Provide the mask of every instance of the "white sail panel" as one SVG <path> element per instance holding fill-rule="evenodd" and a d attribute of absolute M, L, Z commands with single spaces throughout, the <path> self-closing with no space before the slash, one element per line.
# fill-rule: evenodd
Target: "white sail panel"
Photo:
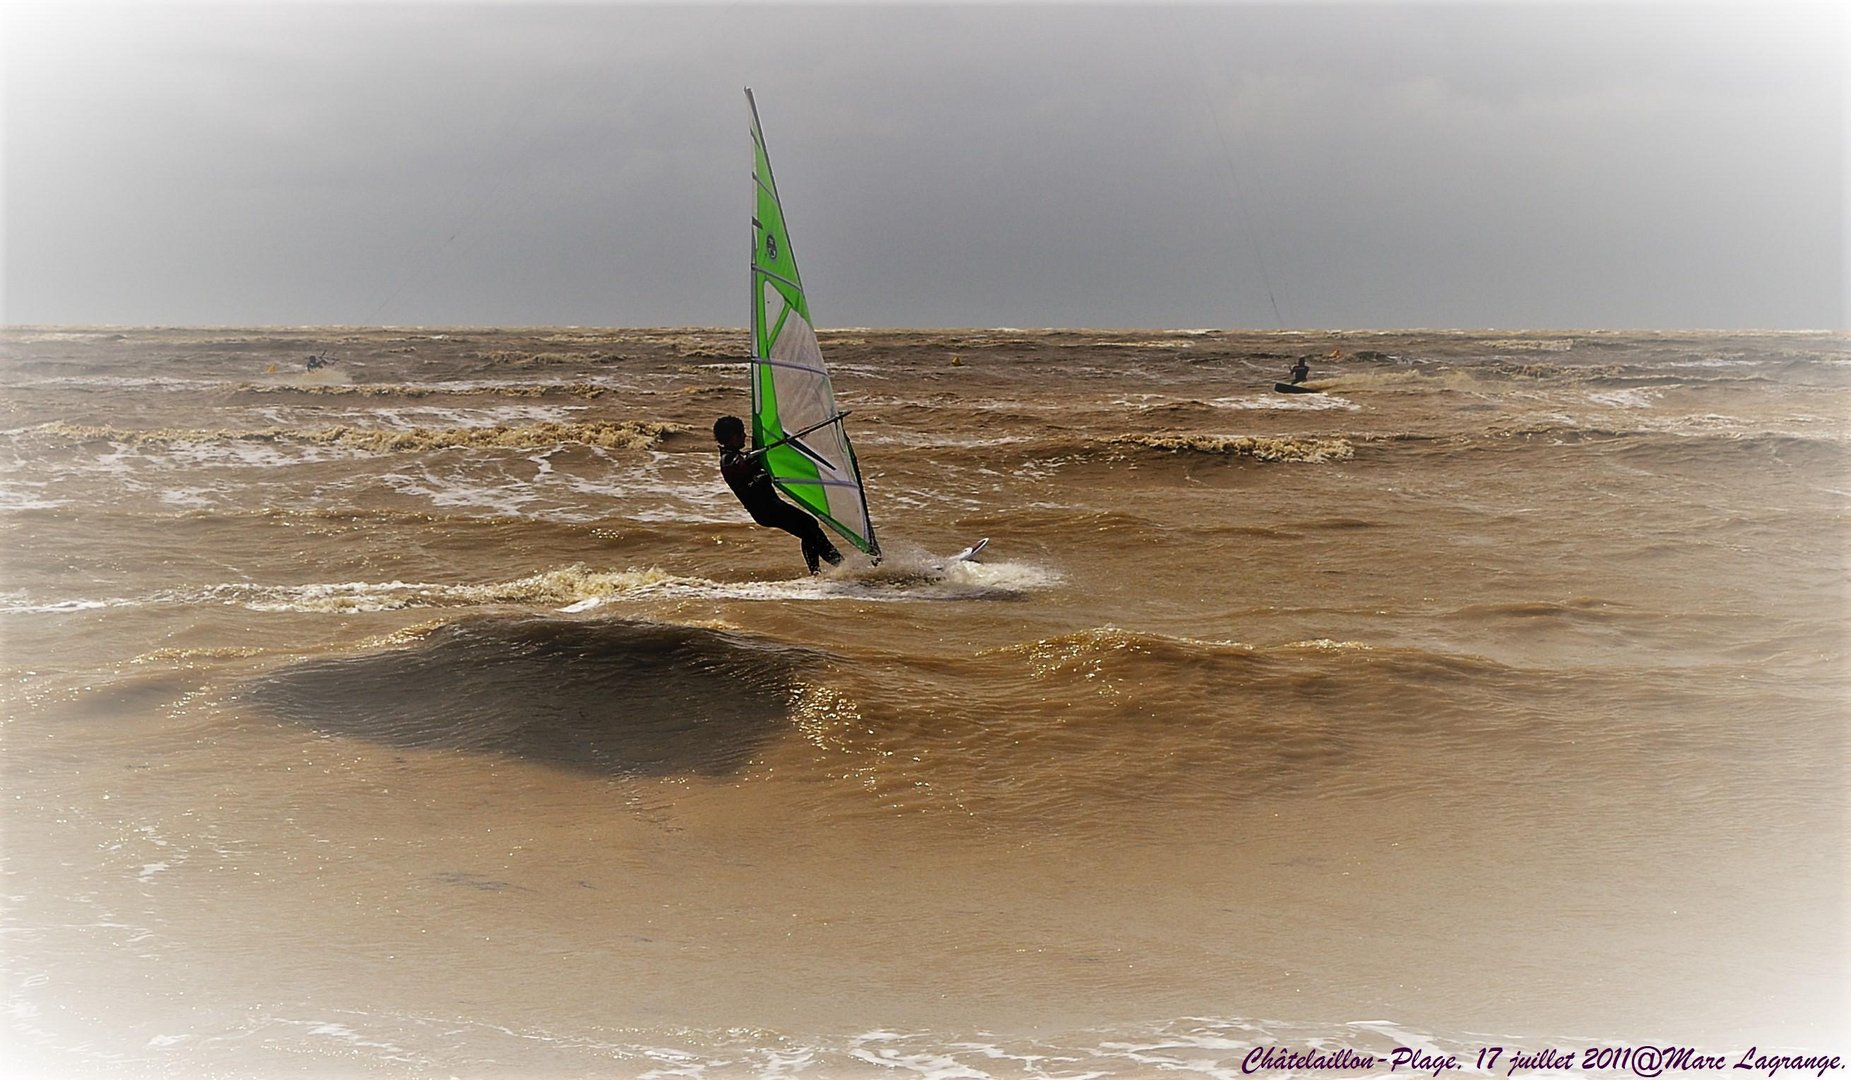
<path fill-rule="evenodd" d="M 872 535 L 861 480 L 843 423 L 831 419 L 841 416 L 813 327 L 784 301 L 782 294 L 768 282 L 763 292 L 768 326 L 778 327 L 765 363 L 769 369 L 779 425 L 784 433 L 806 432 L 789 442 L 815 469 L 815 478 L 786 475 L 778 478 L 787 486 L 817 485 L 821 490 L 810 494 L 826 503 L 829 518 L 855 529 L 864 540 Z"/>

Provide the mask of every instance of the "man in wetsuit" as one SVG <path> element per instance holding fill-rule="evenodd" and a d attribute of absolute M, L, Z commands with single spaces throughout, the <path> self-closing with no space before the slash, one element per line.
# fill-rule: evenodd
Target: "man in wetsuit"
<path fill-rule="evenodd" d="M 1291 370 L 1291 384 L 1295 385 L 1303 383 L 1309 376 L 1308 358 L 1300 357 L 1295 365 Z"/>
<path fill-rule="evenodd" d="M 778 498 L 761 453 L 745 451 L 746 434 L 743 422 L 736 416 L 725 416 L 714 422 L 714 436 L 721 449 L 721 471 L 727 483 L 757 524 L 787 531 L 802 540 L 802 552 L 811 574 L 817 574 L 823 561 L 833 566 L 841 563 L 842 557 L 812 516 Z"/>

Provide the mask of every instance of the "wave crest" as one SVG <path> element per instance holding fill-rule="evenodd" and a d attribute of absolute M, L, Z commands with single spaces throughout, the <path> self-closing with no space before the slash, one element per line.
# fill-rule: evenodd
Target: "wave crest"
<path fill-rule="evenodd" d="M 249 384 L 238 387 L 241 392 L 263 394 L 300 394 L 322 396 L 382 397 L 412 399 L 435 397 L 465 397 L 470 396 L 525 397 L 569 396 L 591 399 L 603 396 L 609 389 L 594 383 L 577 382 L 573 383 L 509 383 L 470 385 L 422 385 L 394 383 L 333 384 L 275 383 Z"/>
<path fill-rule="evenodd" d="M 1354 456 L 1354 446 L 1346 439 L 1302 437 L 1230 436 L 1195 434 L 1145 434 L 1133 433 L 1119 436 L 1110 441 L 1116 445 L 1137 447 L 1177 454 L 1187 453 L 1236 457 L 1248 457 L 1265 462 L 1290 462 L 1321 463 L 1351 460 Z"/>

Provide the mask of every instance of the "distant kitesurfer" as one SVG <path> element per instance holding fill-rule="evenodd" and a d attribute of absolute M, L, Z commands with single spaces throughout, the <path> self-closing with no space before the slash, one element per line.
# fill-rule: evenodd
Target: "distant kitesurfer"
<path fill-rule="evenodd" d="M 821 561 L 837 566 L 843 558 L 812 516 L 778 498 L 761 452 L 745 452 L 746 432 L 743 422 L 737 416 L 723 416 L 713 426 L 714 436 L 721 449 L 721 469 L 724 479 L 757 524 L 787 531 L 802 540 L 802 551 L 810 573 L 818 574 Z"/>
<path fill-rule="evenodd" d="M 1309 376 L 1308 360 L 1301 356 L 1291 371 L 1291 384 L 1295 385 L 1303 383 Z"/>

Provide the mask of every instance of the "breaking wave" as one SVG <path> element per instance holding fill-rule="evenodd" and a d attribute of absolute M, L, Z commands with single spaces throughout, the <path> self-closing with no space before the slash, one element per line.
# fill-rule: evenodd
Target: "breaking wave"
<path fill-rule="evenodd" d="M 1336 438 L 1233 436 L 1194 434 L 1125 434 L 1112 439 L 1114 445 L 1162 451 L 1173 454 L 1196 454 L 1230 457 L 1245 457 L 1264 462 L 1290 462 L 1319 463 L 1347 461 L 1354 457 L 1354 447 L 1349 441 Z"/>

